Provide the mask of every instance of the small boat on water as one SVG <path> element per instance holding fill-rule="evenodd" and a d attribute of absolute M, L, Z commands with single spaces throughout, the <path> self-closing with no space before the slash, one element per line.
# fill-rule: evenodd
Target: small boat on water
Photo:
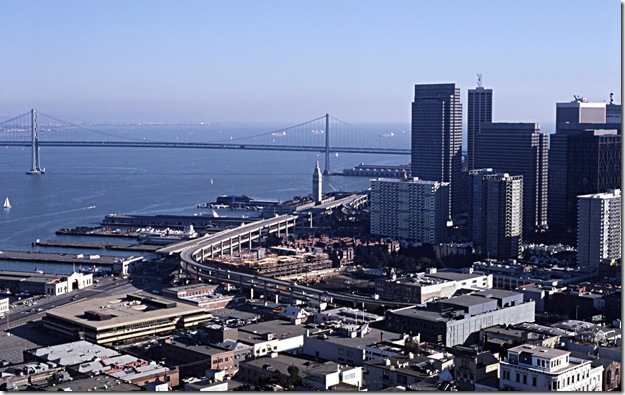
<path fill-rule="evenodd" d="M 3 205 L 3 208 L 8 209 L 10 209 L 12 206 L 11 205 L 8 197 L 6 197 Z"/>
<path fill-rule="evenodd" d="M 32 294 L 28 291 L 24 291 L 20 292 L 17 296 L 20 297 L 30 297 L 31 295 Z"/>
<path fill-rule="evenodd" d="M 10 295 L 13 293 L 9 290 L 11 289 L 5 288 L 0 288 L 0 295 Z"/>

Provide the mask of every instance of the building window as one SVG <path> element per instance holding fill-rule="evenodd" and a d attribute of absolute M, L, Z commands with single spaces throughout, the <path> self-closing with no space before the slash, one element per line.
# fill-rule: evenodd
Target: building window
<path fill-rule="evenodd" d="M 520 374 L 518 373 L 516 373 L 516 382 L 520 382 Z"/>
<path fill-rule="evenodd" d="M 532 377 L 532 386 L 536 387 L 537 385 L 537 377 L 533 376 L 535 377 Z"/>
<path fill-rule="evenodd" d="M 527 375 L 524 374 L 523 377 L 523 384 L 527 384 Z"/>

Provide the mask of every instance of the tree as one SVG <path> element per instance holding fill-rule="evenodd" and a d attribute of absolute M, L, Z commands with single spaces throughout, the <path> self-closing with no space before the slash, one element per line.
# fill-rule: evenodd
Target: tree
<path fill-rule="evenodd" d="M 301 386 L 302 382 L 299 372 L 299 369 L 294 365 L 290 365 L 288 369 L 289 379 L 289 383 L 291 387 L 294 387 Z"/>

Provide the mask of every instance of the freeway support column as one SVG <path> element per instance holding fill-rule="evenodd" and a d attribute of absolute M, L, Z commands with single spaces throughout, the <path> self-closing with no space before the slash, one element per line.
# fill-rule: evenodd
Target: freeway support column
<path fill-rule="evenodd" d="M 240 234 L 238 236 L 238 251 L 240 256 L 241 254 L 242 248 L 241 244 L 242 242 L 242 238 Z"/>
<path fill-rule="evenodd" d="M 252 287 L 250 289 L 250 299 L 252 299 L 253 301 L 254 297 L 254 289 L 252 284 Z"/>
<path fill-rule="evenodd" d="M 223 248 L 224 250 L 223 244 L 223 240 L 221 240 L 220 243 L 220 257 L 223 258 Z"/>
<path fill-rule="evenodd" d="M 248 238 L 249 244 L 248 244 L 250 251 L 252 248 L 252 233 L 250 230 L 248 233 Z"/>

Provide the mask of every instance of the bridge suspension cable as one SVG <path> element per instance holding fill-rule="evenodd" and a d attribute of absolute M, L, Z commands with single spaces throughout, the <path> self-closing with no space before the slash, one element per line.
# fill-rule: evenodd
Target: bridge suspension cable
<path fill-rule="evenodd" d="M 142 138 L 125 135 L 122 133 L 142 131 L 159 133 L 160 124 L 143 124 L 127 125 L 129 130 L 120 130 L 118 125 L 97 125 L 102 127 L 111 126 L 116 133 L 85 126 L 32 110 L 0 122 L 0 145 L 32 147 L 32 160 L 30 174 L 41 174 L 45 170 L 41 167 L 39 151 L 40 146 L 89 147 L 170 148 L 274 150 L 289 151 L 309 151 L 325 154 L 325 174 L 330 174 L 330 157 L 339 153 L 355 153 L 405 155 L 411 152 L 402 141 L 396 141 L 393 145 L 393 139 L 385 139 L 384 143 L 377 139 L 363 139 L 363 134 L 381 137 L 392 137 L 394 133 L 379 134 L 333 117 L 328 114 L 289 127 L 275 128 L 271 131 L 249 135 L 237 136 L 238 131 L 245 132 L 250 127 L 244 127 L 240 130 L 230 130 L 235 133 L 227 139 L 180 141 L 177 136 L 174 141 L 153 138 L 154 134 Z M 200 126 L 202 131 L 201 137 L 210 137 L 210 133 L 217 133 L 216 126 L 210 129 Z M 175 130 L 184 131 L 184 126 L 177 126 Z M 105 139 L 92 137 L 94 135 L 107 137 Z M 197 128 L 199 125 L 188 125 L 189 128 Z M 173 137 L 172 130 L 164 129 Z M 191 135 L 195 129 L 190 129 L 188 134 Z"/>

